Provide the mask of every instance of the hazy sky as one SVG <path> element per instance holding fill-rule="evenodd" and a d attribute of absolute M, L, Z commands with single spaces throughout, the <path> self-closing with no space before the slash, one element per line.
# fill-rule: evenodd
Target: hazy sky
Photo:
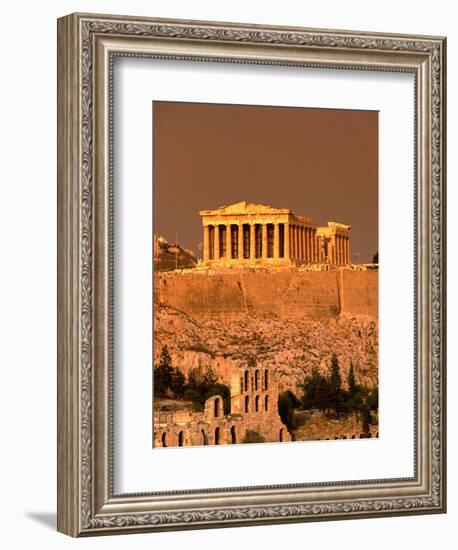
<path fill-rule="evenodd" d="M 201 258 L 202 227 L 198 211 L 242 201 L 266 204 L 280 208 L 290 208 L 298 214 L 310 217 L 320 226 L 335 221 L 351 225 L 351 255 L 353 261 L 369 262 L 378 248 L 378 112 L 360 111 L 165 102 L 153 102 L 154 156 L 153 170 L 154 188 L 154 231 L 173 243 L 177 233 L 180 246 L 191 249 Z"/>

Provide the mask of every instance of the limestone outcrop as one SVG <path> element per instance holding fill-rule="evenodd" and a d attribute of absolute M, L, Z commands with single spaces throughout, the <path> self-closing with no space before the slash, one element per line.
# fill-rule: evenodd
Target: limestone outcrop
<path fill-rule="evenodd" d="M 155 340 L 154 353 L 156 362 L 163 346 L 167 345 L 172 358 L 172 363 L 186 374 L 195 367 L 212 368 L 222 383 L 230 385 L 230 372 L 238 365 L 251 362 L 254 357 L 260 365 L 267 366 L 275 372 L 280 392 L 289 389 L 297 393 L 297 385 L 316 366 L 323 374 L 328 372 L 331 357 L 334 352 L 337 356 L 344 383 L 352 361 L 354 365 L 357 382 L 373 387 L 378 383 L 378 320 L 366 315 L 344 313 L 336 318 L 314 320 L 305 316 L 286 319 L 270 314 L 241 316 L 237 318 L 227 318 L 223 315 L 190 315 L 185 312 L 164 305 L 155 309 Z"/>
<path fill-rule="evenodd" d="M 176 269 L 189 269 L 194 268 L 197 264 L 197 260 L 194 254 L 191 250 L 181 248 L 178 244 L 168 243 L 164 238 L 154 236 L 154 270 L 159 272 L 168 271 L 172 271 Z"/>

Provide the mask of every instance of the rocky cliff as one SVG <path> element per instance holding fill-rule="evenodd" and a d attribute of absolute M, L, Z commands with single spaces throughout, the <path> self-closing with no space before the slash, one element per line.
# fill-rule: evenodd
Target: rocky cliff
<path fill-rule="evenodd" d="M 163 238 L 154 236 L 154 270 L 158 272 L 168 271 L 172 271 L 176 269 L 187 269 L 194 268 L 197 264 L 197 260 L 194 254 L 191 250 L 181 248 L 179 245 L 169 243 Z"/>
<path fill-rule="evenodd" d="M 372 386 L 377 385 L 378 367 L 377 273 L 344 271 L 330 272 L 302 272 L 292 270 L 280 273 L 223 273 L 204 274 L 189 272 L 160 274 L 155 278 L 154 353 L 156 360 L 164 344 L 168 346 L 174 364 L 186 373 L 194 367 L 211 367 L 222 381 L 228 385 L 231 367 L 254 358 L 261 364 L 271 366 L 278 378 L 281 391 L 288 388 L 297 391 L 297 383 L 316 366 L 324 373 L 328 371 L 332 354 L 336 352 L 344 382 L 351 362 L 355 365 L 357 381 Z"/>

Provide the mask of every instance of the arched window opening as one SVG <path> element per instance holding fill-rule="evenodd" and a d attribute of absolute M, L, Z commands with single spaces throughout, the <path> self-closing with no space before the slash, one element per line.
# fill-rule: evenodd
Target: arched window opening
<path fill-rule="evenodd" d="M 220 399 L 218 398 L 217 397 L 214 401 L 214 415 L 215 417 L 219 417 L 220 415 Z"/>
<path fill-rule="evenodd" d="M 232 444 L 236 444 L 236 433 L 235 426 L 232 426 L 231 429 L 231 442 Z"/>
<path fill-rule="evenodd" d="M 244 376 L 244 383 L 245 391 L 249 391 L 248 385 L 249 381 L 249 372 L 247 371 L 245 371 Z"/>
<path fill-rule="evenodd" d="M 220 429 L 218 426 L 215 430 L 215 445 L 219 445 L 220 443 Z"/>
<path fill-rule="evenodd" d="M 246 396 L 245 399 L 245 413 L 248 413 L 249 411 L 249 396 Z"/>
<path fill-rule="evenodd" d="M 258 412 L 259 410 L 259 395 L 257 395 L 255 399 L 255 412 Z"/>
<path fill-rule="evenodd" d="M 178 435 L 178 446 L 183 446 L 184 437 L 183 435 L 183 431 L 180 431 Z"/>
<path fill-rule="evenodd" d="M 255 391 L 258 391 L 259 387 L 260 375 L 259 370 L 256 370 L 255 373 Z"/>
<path fill-rule="evenodd" d="M 269 397 L 267 394 L 265 397 L 265 408 L 264 406 L 266 413 L 269 409 Z"/>
<path fill-rule="evenodd" d="M 279 434 L 279 441 L 282 442 L 283 442 L 284 434 L 284 430 L 285 429 L 281 428 Z"/>
<path fill-rule="evenodd" d="M 166 437 L 166 433 L 164 432 L 162 435 L 161 440 L 162 438 L 162 445 L 163 447 L 167 447 Z"/>
<path fill-rule="evenodd" d="M 268 389 L 269 381 L 268 371 L 266 369 L 264 372 L 264 389 L 266 390 Z"/>

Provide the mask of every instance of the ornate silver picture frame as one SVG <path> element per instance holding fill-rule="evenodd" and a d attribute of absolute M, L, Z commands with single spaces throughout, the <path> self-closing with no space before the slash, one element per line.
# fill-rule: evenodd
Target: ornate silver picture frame
<path fill-rule="evenodd" d="M 445 386 L 445 38 L 301 28 L 85 14 L 74 14 L 58 19 L 58 530 L 72 536 L 81 536 L 328 520 L 446 512 Z M 113 305 L 113 232 L 116 226 L 112 203 L 113 187 L 113 61 L 118 57 L 125 57 L 311 68 L 412 73 L 415 80 L 414 197 L 415 302 L 414 429 L 414 476 L 406 478 L 340 481 L 331 474 L 328 482 L 234 487 L 223 489 L 208 488 L 120 494 L 114 492 L 113 387 L 114 362 Z"/>

